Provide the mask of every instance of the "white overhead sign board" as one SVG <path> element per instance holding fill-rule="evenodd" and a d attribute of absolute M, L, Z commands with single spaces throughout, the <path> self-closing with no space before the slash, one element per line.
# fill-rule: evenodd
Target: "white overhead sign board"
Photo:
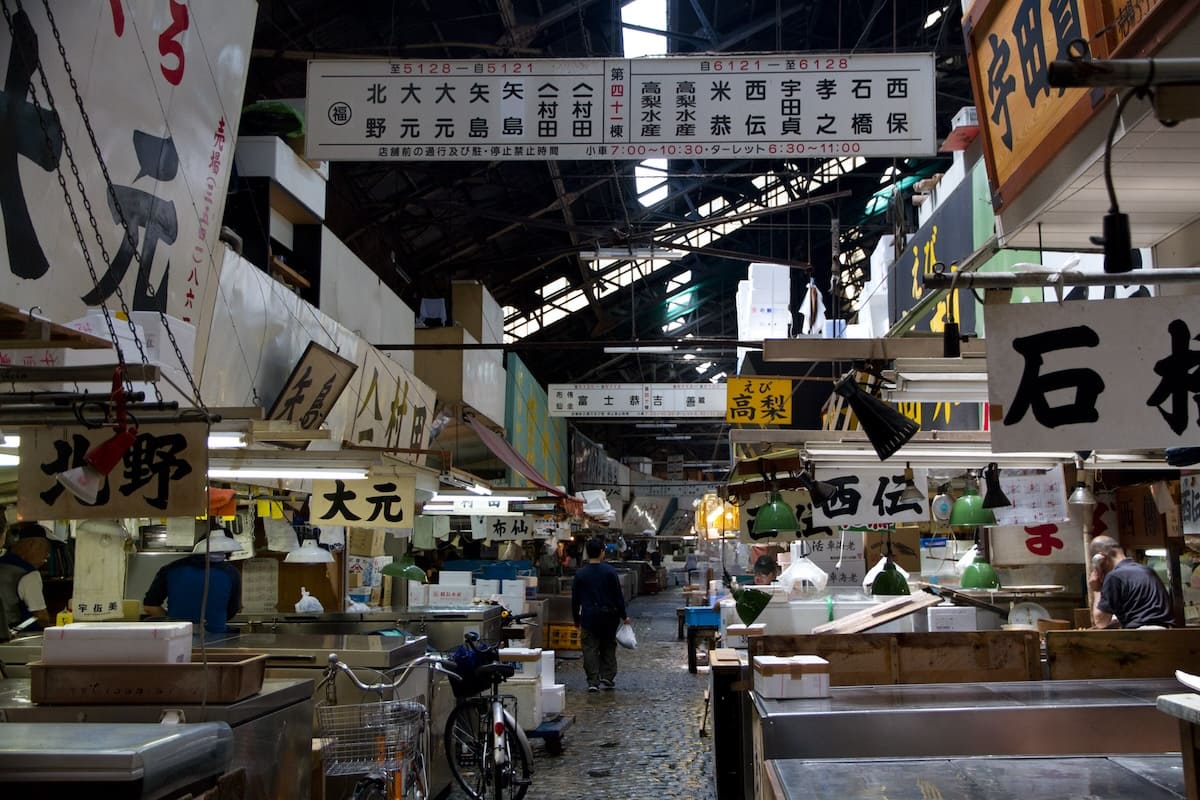
<path fill-rule="evenodd" d="M 855 54 L 770 54 L 627 59 L 431 60 L 312 60 L 308 67 L 306 156 L 324 160 L 511 160 L 689 158 L 722 159 L 805 157 L 934 155 L 935 147 L 934 61 L 932 53 Z"/>
<path fill-rule="evenodd" d="M 721 418 L 725 416 L 726 387 L 723 383 L 715 384 L 705 382 L 679 384 L 549 384 L 549 413 L 551 417 L 600 418 L 679 417 Z"/>
<path fill-rule="evenodd" d="M 906 488 L 904 480 L 904 467 L 891 469 L 863 469 L 841 472 L 822 469 L 817 479 L 834 485 L 836 492 L 824 505 L 813 505 L 813 524 L 818 527 L 855 526 L 878 524 L 888 525 L 928 521 L 929 515 L 927 469 L 914 469 L 914 484 L 921 494 L 921 499 L 905 500 L 902 495 Z"/>
<path fill-rule="evenodd" d="M 1151 448 L 1193 445 L 1200 439 L 1200 412 L 1195 374 L 1200 363 L 1200 347 L 1194 338 L 1200 333 L 1200 307 L 1192 297 L 1161 297 L 1098 301 L 985 306 L 988 341 L 988 390 L 991 401 L 992 448 L 997 452 L 1064 451 L 1128 448 Z"/>

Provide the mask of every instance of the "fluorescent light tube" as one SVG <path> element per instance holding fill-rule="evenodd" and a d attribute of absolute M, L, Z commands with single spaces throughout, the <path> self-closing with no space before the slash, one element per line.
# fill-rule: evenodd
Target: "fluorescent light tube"
<path fill-rule="evenodd" d="M 368 470 L 364 469 L 331 468 L 327 469 L 316 467 L 305 468 L 287 467 L 261 468 L 257 467 L 210 467 L 207 475 L 211 478 L 230 480 L 245 479 L 315 480 L 365 480 L 368 476 Z"/>

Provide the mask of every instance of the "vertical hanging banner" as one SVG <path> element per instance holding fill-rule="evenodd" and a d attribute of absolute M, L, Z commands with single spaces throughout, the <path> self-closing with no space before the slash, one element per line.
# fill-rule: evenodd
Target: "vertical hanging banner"
<path fill-rule="evenodd" d="M 428 440 L 428 431 L 432 420 L 436 397 L 435 392 L 401 365 L 374 348 L 364 346 L 357 378 L 345 394 L 353 404 L 352 417 L 346 438 L 352 445 L 390 449 L 424 449 Z M 424 458 L 400 453 L 399 457 L 419 462 Z"/>
<path fill-rule="evenodd" d="M 414 527 L 415 476 L 407 475 L 365 480 L 314 480 L 310 499 L 311 523 L 320 526 L 337 525 L 378 529 L 401 529 Z"/>
<path fill-rule="evenodd" d="M 1191 297 L 1158 297 L 1056 304 L 1039 303 L 985 306 L 988 341 L 987 365 L 993 450 L 997 452 L 1033 452 L 1188 446 L 1195 444 L 1200 431 L 1195 373 L 1200 356 L 1195 337 L 1200 333 L 1200 309 Z"/>
<path fill-rule="evenodd" d="M 65 321 L 85 316 L 87 307 L 115 301 L 120 287 L 132 311 L 162 312 L 195 325 L 211 313 L 221 261 L 215 256 L 256 15 L 253 0 L 165 0 L 153 3 L 82 0 L 66 4 L 50 3 L 58 12 L 51 21 L 42 2 L 12 9 L 12 27 L 0 22 L 0 63 L 6 66 L 0 124 L 13 135 L 2 137 L 0 157 L 12 173 L 3 196 L 4 246 L 0 253 L 0 294 L 9 304 L 41 308 L 52 320 Z M 89 276 L 57 177 L 61 169 L 95 268 L 98 285 Z M 109 258 L 104 260 L 84 210 L 84 200 L 73 178 L 64 143 L 69 144 Z M 21 50 L 37 54 L 53 99 L 51 103 L 38 72 L 18 56 Z M 112 185 L 111 194 L 88 135 L 93 131 Z M 127 238 L 117 212 L 118 204 L 130 231 Z M 71 85 L 72 75 L 80 90 L 77 97 Z"/>
<path fill-rule="evenodd" d="M 932 155 L 936 144 L 933 53 L 854 54 L 772 53 L 719 56 L 708 55 L 632 59 L 432 60 L 311 60 L 308 71 L 308 159 L 373 160 L 745 158 Z"/>
<path fill-rule="evenodd" d="M 134 442 L 122 459 L 107 476 L 94 504 L 85 504 L 57 481 L 56 476 L 64 471 L 84 466 L 87 453 L 113 436 L 112 428 L 89 429 L 80 427 L 26 428 L 21 435 L 17 512 L 22 520 L 159 517 L 208 515 L 207 480 L 207 424 L 201 423 L 144 425 L 137 429 Z"/>

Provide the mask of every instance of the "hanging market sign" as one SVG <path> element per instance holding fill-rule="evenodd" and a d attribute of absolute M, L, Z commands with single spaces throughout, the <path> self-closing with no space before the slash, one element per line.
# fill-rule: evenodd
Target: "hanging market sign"
<path fill-rule="evenodd" d="M 1200 430 L 1194 374 L 1200 362 L 1200 348 L 1192 347 L 1200 330 L 1200 307 L 1189 297 L 1163 297 L 1056 304 L 985 305 L 988 340 L 987 364 L 993 450 L 997 452 L 1075 451 L 1100 449 L 1155 448 L 1193 445 Z"/>
<path fill-rule="evenodd" d="M 679 418 L 690 417 L 719 418 L 724 414 L 725 386 L 705 382 L 680 384 L 549 384 L 549 412 L 551 417 L 600 418 L 631 418 L 650 417 Z"/>
<path fill-rule="evenodd" d="M 311 60 L 308 67 L 306 157 L 315 160 L 461 160 L 702 158 L 706 159 L 862 156 L 932 156 L 936 147 L 933 53 L 854 54 L 773 53 L 762 55 L 611 59 L 455 60 Z"/>
<path fill-rule="evenodd" d="M 310 341 L 269 411 L 267 418 L 273 420 L 282 420 L 295 423 L 305 430 L 317 430 L 328 415 L 357 370 L 357 365 L 315 342 Z"/>
<path fill-rule="evenodd" d="M 475 515 L 471 517 L 472 538 L 476 540 L 509 541 L 518 541 L 532 539 L 570 539 L 570 523 L 556 520 L 551 518 L 526 515 L 514 517 Z"/>
<path fill-rule="evenodd" d="M 1180 513 L 1183 533 L 1189 535 L 1200 534 L 1200 473 L 1183 473 L 1180 478 Z"/>
<path fill-rule="evenodd" d="M 738 377 L 728 379 L 725 388 L 725 420 L 729 422 L 762 425 L 790 425 L 792 420 L 792 381 L 786 378 Z"/>
<path fill-rule="evenodd" d="M 137 429 L 133 444 L 106 478 L 94 504 L 85 504 L 55 479 L 59 473 L 86 465 L 86 454 L 114 436 L 110 427 L 91 429 L 78 426 L 22 429 L 18 474 L 18 516 L 24 520 L 204 516 L 208 514 L 207 481 L 207 425 L 203 423 L 144 424 Z"/>
<path fill-rule="evenodd" d="M 418 379 L 402 366 L 374 348 L 365 346 L 357 378 L 347 398 L 353 401 L 353 416 L 346 439 L 354 445 L 388 449 L 405 448 L 417 450 L 424 449 L 428 440 L 428 429 L 436 398 L 434 390 Z"/>
<path fill-rule="evenodd" d="M 88 308 L 112 301 L 119 287 L 134 311 L 161 311 L 194 325 L 211 315 L 222 260 L 215 257 L 256 15 L 256 4 L 252 1 L 125 3 L 81 0 L 62 7 L 53 27 L 42 4 L 32 2 L 12 15 L 12 33 L 0 37 L 0 64 L 7 64 L 8 100 L 0 106 L 3 127 L 11 133 L 0 147 L 11 180 L 4 194 L 5 247 L 0 248 L 0 294 L 7 303 L 28 308 L 38 306 L 49 318 L 62 321 L 83 317 Z M 68 190 L 97 271 L 98 284 L 88 274 L 57 177 L 58 170 L 68 176 Z M 98 233 L 89 226 L 64 145 L 66 137 L 99 226 Z M 40 77 L 12 50 L 13 42 L 39 59 L 56 104 L 49 108 Z M 111 194 L 85 129 L 83 107 L 112 181 Z M 113 206 L 114 195 L 129 225 L 128 238 Z M 94 240 L 102 236 L 107 250 L 107 264 Z M 26 88 L 32 81 L 40 107 Z M 71 83 L 79 81 L 78 98 Z"/>
<path fill-rule="evenodd" d="M 837 491 L 831 499 L 813 508 L 814 526 L 842 526 L 887 525 L 928 521 L 929 514 L 927 469 L 914 469 L 914 485 L 922 496 L 918 499 L 906 500 L 901 497 L 905 489 L 904 468 L 893 469 L 859 469 L 849 472 L 822 470 L 819 480 L 832 484 Z"/>
<path fill-rule="evenodd" d="M 315 525 L 337 525 L 378 529 L 399 528 L 412 528 L 414 516 L 415 476 L 390 476 L 377 480 L 313 480 L 310 502 L 310 520 Z"/>
<path fill-rule="evenodd" d="M 1041 564 L 1082 564 L 1084 559 L 1083 548 L 1083 534 L 1080 526 L 1071 522 L 1064 521 L 1025 526 L 998 526 L 990 529 L 990 555 L 992 564 L 1010 566 Z"/>

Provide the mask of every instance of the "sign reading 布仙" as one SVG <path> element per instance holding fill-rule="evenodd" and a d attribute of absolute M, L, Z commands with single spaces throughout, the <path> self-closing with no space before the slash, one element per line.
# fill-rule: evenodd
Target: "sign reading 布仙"
<path fill-rule="evenodd" d="M 308 66 L 306 157 L 325 160 L 620 159 L 673 158 L 703 159 L 933 155 L 935 147 L 934 66 L 932 53 L 853 54 L 774 53 L 631 59 L 429 60 L 313 60 Z"/>

